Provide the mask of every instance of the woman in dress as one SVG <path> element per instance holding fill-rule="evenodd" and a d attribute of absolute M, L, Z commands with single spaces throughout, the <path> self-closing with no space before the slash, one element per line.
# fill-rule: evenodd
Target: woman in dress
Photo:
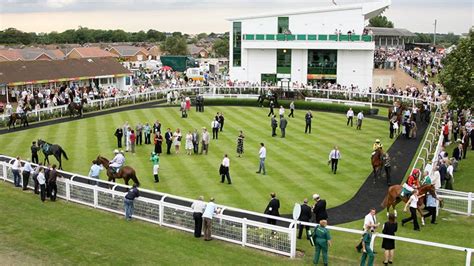
<path fill-rule="evenodd" d="M 192 139 L 193 141 L 193 136 L 191 131 L 189 131 L 187 135 L 186 133 L 186 142 L 185 144 L 186 154 L 191 155 L 192 152 L 194 147 L 193 143 Z"/>
<path fill-rule="evenodd" d="M 130 139 L 131 149 L 131 153 L 134 154 L 135 154 L 135 148 L 136 142 L 135 144 L 136 139 L 136 135 L 134 130 L 131 130 Z"/>
<path fill-rule="evenodd" d="M 386 238 L 383 238 L 382 247 L 385 251 L 384 252 L 384 260 L 383 264 L 385 265 L 392 264 L 393 260 L 395 245 L 395 240 Z M 394 236 L 398 226 L 396 221 L 395 218 L 396 218 L 394 214 L 390 214 L 388 218 L 388 221 L 383 225 L 383 229 L 382 233 L 387 235 L 391 235 Z"/>
<path fill-rule="evenodd" d="M 161 131 L 157 131 L 155 134 L 154 141 L 155 146 L 154 150 L 156 154 L 160 155 L 162 153 L 162 149 L 163 137 L 160 132 Z"/>
<path fill-rule="evenodd" d="M 240 133 L 237 139 L 237 151 L 238 157 L 241 157 L 242 153 L 243 155 L 244 149 L 244 137 L 245 139 L 243 132 L 244 131 L 240 131 Z"/>
<path fill-rule="evenodd" d="M 179 154 L 179 151 L 181 143 L 182 135 L 179 128 L 177 128 L 173 135 L 173 144 L 175 147 L 175 153 L 178 154 Z"/>

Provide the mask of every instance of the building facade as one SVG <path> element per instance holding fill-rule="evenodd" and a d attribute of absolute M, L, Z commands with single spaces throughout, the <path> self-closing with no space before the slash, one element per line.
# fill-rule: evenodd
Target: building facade
<path fill-rule="evenodd" d="M 364 27 L 367 20 L 383 12 L 390 4 L 390 0 L 383 0 L 377 2 L 329 7 L 299 11 L 230 18 L 232 25 L 230 32 L 230 62 L 229 67 L 231 80 L 258 82 L 278 82 L 284 80 L 305 84 L 320 81 L 329 81 L 347 86 L 354 85 L 361 87 L 370 87 L 372 83 L 372 74 L 375 43 L 369 35 L 365 34 Z"/>

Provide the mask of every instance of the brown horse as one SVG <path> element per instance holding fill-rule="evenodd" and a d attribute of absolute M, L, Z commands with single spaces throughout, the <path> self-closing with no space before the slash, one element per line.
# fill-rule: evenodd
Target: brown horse
<path fill-rule="evenodd" d="M 383 158 L 384 153 L 382 148 L 380 148 L 374 152 L 376 153 L 371 156 L 371 162 L 373 169 L 372 175 L 373 175 L 373 182 L 375 185 L 377 177 L 379 177 L 381 173 L 382 167 L 384 163 Z"/>
<path fill-rule="evenodd" d="M 394 211 L 395 216 L 398 214 L 395 208 L 398 203 L 402 201 L 406 203 L 410 197 L 407 196 L 401 197 L 401 193 L 403 188 L 402 185 L 393 185 L 388 188 L 387 194 L 383 201 L 381 205 L 382 207 L 386 208 L 388 216 L 391 206 Z M 418 199 L 418 211 L 420 215 L 423 226 L 424 222 L 423 214 L 421 210 L 422 205 L 425 197 L 428 192 L 435 198 L 442 202 L 442 200 L 438 198 L 435 189 L 434 185 L 428 184 L 422 186 L 418 188 L 418 195 L 423 196 Z"/>
<path fill-rule="evenodd" d="M 102 156 L 98 155 L 97 159 L 107 170 L 108 181 L 116 182 L 115 181 L 115 179 L 118 179 L 123 178 L 126 185 L 129 185 L 129 179 L 133 180 L 138 186 L 140 184 L 136 176 L 136 172 L 135 171 L 132 167 L 128 166 L 124 166 L 120 169 L 118 173 L 116 173 L 113 169 L 109 167 L 109 160 Z"/>

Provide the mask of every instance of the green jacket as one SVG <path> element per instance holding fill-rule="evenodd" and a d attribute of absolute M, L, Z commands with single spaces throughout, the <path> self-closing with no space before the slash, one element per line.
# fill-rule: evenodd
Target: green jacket
<path fill-rule="evenodd" d="M 330 233 L 328 229 L 319 225 L 317 225 L 314 229 L 311 236 L 312 236 L 313 240 L 321 243 L 324 242 L 325 244 L 328 240 L 332 240 L 331 239 Z"/>

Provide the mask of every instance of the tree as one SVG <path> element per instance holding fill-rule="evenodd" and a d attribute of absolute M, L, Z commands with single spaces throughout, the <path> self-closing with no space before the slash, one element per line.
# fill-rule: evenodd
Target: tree
<path fill-rule="evenodd" d="M 186 55 L 188 54 L 187 43 L 185 38 L 178 36 L 171 36 L 166 39 L 161 45 L 161 49 L 165 54 L 174 55 Z"/>
<path fill-rule="evenodd" d="M 228 57 L 229 53 L 229 41 L 225 39 L 218 39 L 214 42 L 213 46 L 213 50 L 216 57 Z"/>
<path fill-rule="evenodd" d="M 390 28 L 394 28 L 394 26 L 393 22 L 389 21 L 386 16 L 379 15 L 375 17 L 374 17 L 369 20 L 369 26 L 372 27 L 381 27 Z"/>
<path fill-rule="evenodd" d="M 474 30 L 471 30 L 467 38 L 460 40 L 458 45 L 455 50 L 448 54 L 442 62 L 443 66 L 444 66 L 440 74 L 439 79 L 446 91 L 451 97 L 451 103 L 452 107 L 467 108 L 474 107 Z"/>

